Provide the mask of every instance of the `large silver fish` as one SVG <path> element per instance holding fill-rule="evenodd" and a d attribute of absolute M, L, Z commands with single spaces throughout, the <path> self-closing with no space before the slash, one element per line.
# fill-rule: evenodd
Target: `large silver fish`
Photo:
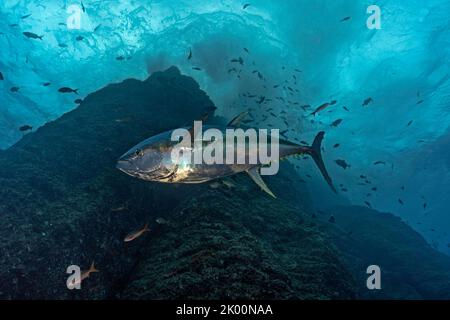
<path fill-rule="evenodd" d="M 154 136 L 141 142 L 122 155 L 117 163 L 117 168 L 129 175 L 143 180 L 170 183 L 201 183 L 233 175 L 242 172 L 247 172 L 250 176 L 265 192 L 274 197 L 275 196 L 263 181 L 259 172 L 262 165 L 261 163 L 251 164 L 247 161 L 243 164 L 227 164 L 225 160 L 222 164 L 197 164 L 191 163 L 181 166 L 173 160 L 172 151 L 179 142 L 171 140 L 173 129 Z M 325 168 L 321 155 L 321 143 L 325 133 L 322 131 L 317 134 L 311 146 L 303 146 L 281 139 L 279 141 L 279 159 L 293 155 L 308 155 L 312 157 L 326 181 L 335 193 L 336 192 L 331 179 Z M 239 126 L 240 122 L 247 113 L 242 113 L 236 117 L 226 126 L 221 127 L 215 126 L 202 126 L 203 130 L 214 128 L 219 130 L 225 135 L 225 130 L 231 128 L 235 128 Z M 242 152 L 239 148 L 235 148 L 235 152 Z M 246 154 L 244 159 L 248 159 L 248 154 Z"/>

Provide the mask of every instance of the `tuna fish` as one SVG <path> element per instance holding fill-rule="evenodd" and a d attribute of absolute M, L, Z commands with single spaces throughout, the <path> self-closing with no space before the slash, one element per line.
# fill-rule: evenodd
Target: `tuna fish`
<path fill-rule="evenodd" d="M 253 180 L 266 192 L 273 197 L 276 197 L 265 184 L 260 175 L 259 170 L 263 165 L 258 158 L 258 163 L 254 164 L 247 162 L 243 164 L 229 164 L 225 161 L 221 163 L 216 163 L 208 164 L 204 162 L 200 164 L 190 163 L 187 164 L 174 162 L 172 155 L 172 151 L 179 142 L 171 140 L 173 129 L 157 135 L 143 141 L 132 148 L 119 158 L 116 167 L 120 170 L 131 176 L 148 181 L 154 181 L 168 183 L 202 183 L 243 172 L 248 173 Z M 311 146 L 302 146 L 286 140 L 279 139 L 279 159 L 293 155 L 308 155 L 312 157 L 326 181 L 334 192 L 336 192 L 331 179 L 327 172 L 321 156 L 321 144 L 324 137 L 324 132 L 319 132 L 316 136 Z M 231 121 L 227 126 L 207 126 L 203 125 L 202 129 L 204 130 L 212 128 L 224 133 L 227 128 L 235 129 L 240 123 L 242 119 L 247 113 L 242 113 Z M 247 148 L 235 148 L 235 160 L 239 157 L 239 152 L 246 154 L 241 154 L 246 160 L 249 155 L 249 150 L 255 150 L 247 146 Z M 210 141 L 202 141 L 202 143 L 210 143 Z M 271 150 L 269 146 L 267 150 Z M 225 158 L 225 151 L 223 155 Z"/>

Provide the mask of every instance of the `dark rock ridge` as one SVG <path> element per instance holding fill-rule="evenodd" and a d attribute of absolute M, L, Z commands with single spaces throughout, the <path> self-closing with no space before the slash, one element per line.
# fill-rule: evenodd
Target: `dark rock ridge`
<path fill-rule="evenodd" d="M 137 245 L 125 246 L 122 238 L 129 232 L 140 227 L 151 218 L 151 212 L 163 213 L 170 210 L 195 187 L 174 188 L 166 185 L 148 184 L 120 173 L 115 167 L 117 158 L 136 143 L 150 136 L 169 129 L 178 127 L 201 116 L 205 110 L 214 105 L 193 79 L 181 75 L 176 67 L 156 73 L 145 81 L 127 80 L 119 84 L 110 85 L 86 97 L 79 107 L 25 137 L 15 145 L 0 154 L 0 266 L 0 298 L 106 298 L 130 271 L 136 260 L 140 249 Z M 100 272 L 85 282 L 85 290 L 69 291 L 66 287 L 66 267 L 75 263 L 85 270 L 94 259 Z"/>
<path fill-rule="evenodd" d="M 306 184 L 295 183 L 298 177 L 292 166 L 285 162 L 276 176 L 264 178 L 278 197 L 273 200 L 264 193 L 245 175 L 237 175 L 213 190 L 210 185 L 167 185 L 142 181 L 129 177 L 115 169 L 115 162 L 120 155 L 138 142 L 160 132 L 185 125 L 201 116 L 213 103 L 193 79 L 182 75 L 173 67 L 165 71 L 154 73 L 145 81 L 131 80 L 108 86 L 88 96 L 79 107 L 25 137 L 0 155 L 0 299 L 35 299 L 179 299 L 188 298 L 345 299 L 370 296 L 363 289 L 366 265 L 371 261 L 371 255 L 364 249 L 366 245 L 380 258 L 390 273 L 412 272 L 405 261 L 416 259 L 428 262 L 412 273 L 406 289 L 395 291 L 396 278 L 386 277 L 386 289 L 381 297 L 437 297 L 448 288 L 448 273 L 439 272 L 448 266 L 448 259 L 431 250 L 417 234 L 397 220 L 368 212 L 344 207 L 335 213 L 337 224 L 331 224 L 315 217 Z M 82 290 L 67 290 L 66 285 L 66 268 L 74 263 L 85 270 L 93 260 L 100 271 L 82 283 Z M 130 243 L 122 242 L 126 234 L 143 226 L 148 221 L 152 232 Z M 368 235 L 354 233 L 355 241 L 345 232 L 352 222 Z M 370 224 L 376 224 L 383 233 L 378 237 L 370 231 Z M 408 248 L 408 242 L 401 239 L 410 239 L 412 244 L 423 243 L 416 248 Z M 390 250 L 385 239 L 403 250 Z M 156 218 L 164 218 L 167 223 L 157 224 Z M 430 275 L 421 278 L 420 273 Z"/>
<path fill-rule="evenodd" d="M 326 224 L 325 232 L 330 235 L 333 242 L 342 252 L 346 267 L 352 272 L 358 285 L 358 297 L 366 299 L 450 299 L 450 257 L 437 251 L 426 242 L 421 235 L 414 231 L 398 217 L 388 213 L 383 213 L 363 207 L 355 206 L 349 207 L 336 207 L 332 212 L 336 219 L 336 225 Z M 382 290 L 368 290 L 365 284 L 367 278 L 366 267 L 375 263 L 380 266 L 382 273 Z"/>

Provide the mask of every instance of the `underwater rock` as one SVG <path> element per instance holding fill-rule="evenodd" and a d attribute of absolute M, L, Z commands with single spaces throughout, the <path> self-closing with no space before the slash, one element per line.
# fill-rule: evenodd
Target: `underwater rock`
<path fill-rule="evenodd" d="M 162 131 L 181 126 L 201 116 L 204 110 L 214 105 L 193 79 L 181 75 L 177 68 L 171 68 L 163 72 L 155 72 L 146 81 L 130 80 L 108 86 L 87 96 L 79 107 L 22 138 L 17 144 L 0 153 L 0 220 L 0 298 L 59 298 L 104 298 L 110 295 L 130 271 L 136 260 L 143 242 L 139 239 L 129 246 L 123 243 L 124 236 L 136 228 L 153 220 L 152 216 L 162 216 L 197 187 L 187 186 L 181 187 L 151 184 L 127 176 L 115 169 L 116 159 L 135 143 Z M 78 265 L 83 270 L 87 269 L 93 260 L 100 272 L 94 274 L 82 284 L 82 290 L 67 290 L 66 283 L 68 265 Z"/>
<path fill-rule="evenodd" d="M 354 297 L 354 285 L 350 274 L 338 259 L 336 248 L 325 240 L 324 236 L 317 228 L 309 216 L 283 200 L 274 200 L 261 191 L 257 192 L 242 192 L 242 188 L 250 188 L 251 181 L 242 181 L 233 189 L 212 189 L 181 204 L 168 218 L 172 222 L 167 225 L 158 226 L 142 253 L 142 258 L 124 291 L 116 298 L 129 299 L 348 299 Z"/>
<path fill-rule="evenodd" d="M 342 252 L 346 267 L 351 271 L 358 286 L 358 297 L 364 299 L 450 299 L 450 257 L 435 250 L 426 242 L 422 236 L 411 228 L 398 217 L 388 213 L 382 213 L 368 208 L 357 206 L 344 206 L 335 208 L 331 211 L 336 218 L 338 224 L 334 225 L 324 223 L 323 231 L 329 235 L 332 241 Z M 369 276 L 366 272 L 367 267 L 374 264 L 380 266 L 381 272 L 381 290 L 367 290 L 366 281 Z"/>

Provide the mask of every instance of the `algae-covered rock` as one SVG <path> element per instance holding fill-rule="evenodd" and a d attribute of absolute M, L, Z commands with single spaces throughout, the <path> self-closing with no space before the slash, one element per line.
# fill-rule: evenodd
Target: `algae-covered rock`
<path fill-rule="evenodd" d="M 164 72 L 157 72 L 145 81 L 127 80 L 119 84 L 110 85 L 86 97 L 77 109 L 27 135 L 13 147 L 0 153 L 0 276 L 0 298 L 103 298 L 109 296 L 137 260 L 138 250 L 124 245 L 123 236 L 130 231 L 143 225 L 153 212 L 169 210 L 193 188 L 188 186 L 175 190 L 170 186 L 149 184 L 127 176 L 115 169 L 115 164 L 118 157 L 138 142 L 162 131 L 181 126 L 199 117 L 214 105 L 192 78 L 182 76 L 176 68 L 171 68 Z M 101 272 L 94 274 L 83 284 L 85 289 L 69 291 L 66 287 L 66 268 L 73 263 L 85 269 L 94 261 Z"/>
<path fill-rule="evenodd" d="M 352 278 L 337 258 L 336 250 L 317 229 L 313 220 L 305 213 L 281 200 L 274 200 L 261 192 L 243 192 L 250 187 L 241 180 L 240 184 L 231 190 L 226 189 L 212 190 L 184 202 L 169 216 L 167 224 L 159 226 L 148 241 L 143 256 L 121 297 L 129 299 L 343 299 L 354 297 Z"/>

